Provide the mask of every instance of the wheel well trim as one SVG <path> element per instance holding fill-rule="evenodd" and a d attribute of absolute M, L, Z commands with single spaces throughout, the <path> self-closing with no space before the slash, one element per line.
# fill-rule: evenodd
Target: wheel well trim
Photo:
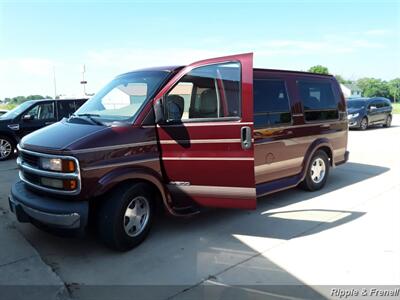
<path fill-rule="evenodd" d="M 319 139 L 314 141 L 308 148 L 304 157 L 303 162 L 301 174 L 300 178 L 299 183 L 305 179 L 310 161 L 314 154 L 319 150 L 321 150 L 327 152 L 327 155 L 330 160 L 330 166 L 334 167 L 335 165 L 333 153 L 333 149 L 328 139 L 324 138 L 323 139 Z"/>
<path fill-rule="evenodd" d="M 112 170 L 111 172 L 107 173 L 98 180 L 97 186 L 93 188 L 93 196 L 98 197 L 108 192 L 118 185 L 124 182 L 131 181 L 137 181 L 144 182 L 149 184 L 158 191 L 161 197 L 162 204 L 171 215 L 180 215 L 175 212 L 171 205 L 172 199 L 170 194 L 168 190 L 163 182 L 161 177 L 158 173 L 153 170 L 150 170 L 138 168 L 127 167 L 127 168 Z"/>

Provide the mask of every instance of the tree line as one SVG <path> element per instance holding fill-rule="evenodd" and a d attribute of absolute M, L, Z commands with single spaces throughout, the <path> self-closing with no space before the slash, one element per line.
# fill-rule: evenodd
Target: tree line
<path fill-rule="evenodd" d="M 384 97 L 390 99 L 395 102 L 400 101 L 400 78 L 396 78 L 389 81 L 385 81 L 380 79 L 367 77 L 361 78 L 355 81 L 349 80 L 344 79 L 341 75 L 334 75 L 338 82 L 345 84 L 355 84 L 361 91 L 363 97 Z M 327 67 L 321 65 L 317 65 L 312 67 L 307 71 L 320 74 L 330 74 L 330 73 Z"/>
<path fill-rule="evenodd" d="M 34 95 L 30 95 L 28 96 L 19 96 L 11 98 L 6 98 L 2 101 L 5 103 L 11 105 L 17 105 L 29 100 L 35 100 L 48 99 L 52 99 L 52 97 L 50 96 Z"/>

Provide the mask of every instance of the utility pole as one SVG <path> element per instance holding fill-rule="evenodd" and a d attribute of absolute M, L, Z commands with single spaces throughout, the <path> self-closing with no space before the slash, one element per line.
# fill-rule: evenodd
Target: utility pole
<path fill-rule="evenodd" d="M 83 65 L 82 72 L 82 79 L 80 83 L 83 85 L 83 92 L 84 96 L 88 95 L 86 93 L 86 87 L 87 81 L 85 79 L 85 74 L 86 68 L 85 70 L 85 65 Z"/>
<path fill-rule="evenodd" d="M 55 100 L 57 96 L 56 83 L 56 79 L 55 66 L 53 66 L 53 77 L 54 93 L 54 98 Z"/>

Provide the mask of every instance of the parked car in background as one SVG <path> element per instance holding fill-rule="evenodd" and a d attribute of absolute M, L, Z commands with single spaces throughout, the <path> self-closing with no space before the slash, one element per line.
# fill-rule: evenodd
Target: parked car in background
<path fill-rule="evenodd" d="M 2 109 L 0 109 L 0 116 L 3 115 L 8 112 L 8 110 Z"/>
<path fill-rule="evenodd" d="M 68 117 L 78 109 L 87 99 L 69 99 L 49 100 L 32 100 L 24 102 L 15 108 L 0 116 L 0 160 L 6 160 L 14 153 L 16 146 L 22 137 L 36 130 L 56 122 L 65 117 Z"/>
<path fill-rule="evenodd" d="M 255 209 L 258 197 L 299 185 L 310 191 L 321 189 L 327 180 L 330 169 L 346 162 L 349 155 L 347 148 L 348 125 L 345 100 L 335 77 L 303 72 L 260 69 L 254 69 L 252 53 L 204 60 L 185 66 L 150 68 L 120 75 L 87 102 L 70 118 L 49 126 L 23 138 L 20 143 L 17 163 L 20 169 L 20 180 L 13 185 L 9 198 L 10 208 L 20 222 L 29 222 L 47 228 L 81 231 L 92 221 L 104 243 L 117 250 L 128 250 L 141 243 L 149 232 L 156 210 L 161 209 L 175 216 L 186 216 L 196 213 L 203 207 Z"/>
<path fill-rule="evenodd" d="M 357 128 L 362 130 L 366 130 L 369 126 L 376 125 L 382 125 L 385 127 L 390 127 L 392 120 L 392 105 L 390 100 L 386 98 L 380 97 L 374 97 L 372 98 L 351 98 L 347 99 L 347 107 L 349 126 L 351 128 Z"/>

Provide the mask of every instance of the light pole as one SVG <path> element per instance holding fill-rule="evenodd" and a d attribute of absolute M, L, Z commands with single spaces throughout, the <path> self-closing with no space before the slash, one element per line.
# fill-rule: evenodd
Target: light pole
<path fill-rule="evenodd" d="M 82 72 L 82 80 L 80 82 L 83 86 L 83 92 L 84 96 L 88 95 L 86 94 L 86 90 L 85 85 L 86 87 L 87 81 L 85 79 L 85 74 L 86 68 L 85 70 L 85 65 L 83 65 Z"/>
<path fill-rule="evenodd" d="M 56 79 L 55 66 L 53 66 L 53 77 L 54 93 L 54 98 L 55 100 L 57 96 L 56 85 Z"/>

